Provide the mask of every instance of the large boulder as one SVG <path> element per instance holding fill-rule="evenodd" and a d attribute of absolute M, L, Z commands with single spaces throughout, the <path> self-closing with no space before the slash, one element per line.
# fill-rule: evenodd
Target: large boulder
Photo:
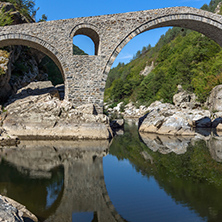
<path fill-rule="evenodd" d="M 196 108 L 200 106 L 200 104 L 197 100 L 197 98 L 195 94 L 193 93 L 188 93 L 187 91 L 183 90 L 183 89 L 181 85 L 178 85 L 178 93 L 173 96 L 173 101 L 175 105 L 175 106 L 183 108 L 189 108 L 191 109 Z"/>
<path fill-rule="evenodd" d="M 217 85 L 219 86 L 214 87 L 211 92 L 205 104 L 206 108 L 207 106 L 208 108 L 211 112 L 221 112 L 222 110 L 222 85 Z"/>
<path fill-rule="evenodd" d="M 189 135 L 190 136 L 195 135 L 195 133 L 192 129 L 192 127 L 196 124 L 192 124 L 196 121 L 204 117 L 210 117 L 210 112 L 206 110 L 200 110 L 182 109 L 174 106 L 174 105 L 166 103 L 162 103 L 158 101 L 157 101 L 153 103 L 148 107 L 148 112 L 139 125 L 140 125 L 139 130 L 141 132 L 153 133 L 169 135 L 181 135 L 185 136 Z"/>

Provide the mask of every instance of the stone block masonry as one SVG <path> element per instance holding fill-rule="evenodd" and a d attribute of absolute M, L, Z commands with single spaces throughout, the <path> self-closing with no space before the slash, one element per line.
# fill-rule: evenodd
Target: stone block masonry
<path fill-rule="evenodd" d="M 207 36 L 215 41 L 222 47 L 222 16 L 198 9 L 187 7 L 174 7 L 167 8 L 118 14 L 107 15 L 69 19 L 36 23 L 24 24 L 0 27 L 0 47 L 11 45 L 26 45 L 37 49 L 49 56 L 59 68 L 63 76 L 65 85 L 65 99 L 71 101 L 75 107 L 84 104 L 92 103 L 96 105 L 98 113 L 103 112 L 103 102 L 106 79 L 112 65 L 115 59 L 124 46 L 133 38 L 139 34 L 152 29 L 160 27 L 173 26 L 188 28 L 199 32 Z M 91 38 L 95 45 L 95 56 L 79 55 L 73 55 L 73 37 L 80 34 L 86 35 Z"/>

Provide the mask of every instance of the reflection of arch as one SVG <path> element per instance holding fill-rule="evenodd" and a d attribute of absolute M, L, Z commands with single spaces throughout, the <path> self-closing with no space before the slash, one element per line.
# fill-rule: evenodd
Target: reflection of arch
<path fill-rule="evenodd" d="M 65 80 L 64 71 L 65 63 L 63 60 L 63 56 L 51 45 L 43 40 L 40 39 L 32 36 L 30 35 L 18 33 L 10 33 L 8 34 L 0 35 L 0 47 L 3 47 L 13 45 L 22 45 L 34 48 L 40 51 L 50 57 L 58 67 L 62 75 L 64 80 Z"/>
<path fill-rule="evenodd" d="M 84 24 L 80 24 L 74 27 L 70 34 L 71 39 L 72 38 L 77 35 L 85 35 L 89 37 L 94 42 L 95 48 L 95 55 L 98 55 L 100 52 L 99 45 L 100 41 L 97 28 L 94 26 L 90 24 L 88 24 L 82 23 Z"/>
<path fill-rule="evenodd" d="M 146 31 L 156 28 L 164 27 L 169 26 L 174 26 L 186 28 L 199 32 L 205 35 L 213 40 L 222 46 L 222 42 L 220 36 L 219 38 L 219 33 L 215 36 L 216 31 L 220 29 L 218 28 L 222 28 L 222 24 L 212 18 L 205 16 L 187 12 L 186 14 L 180 13 L 182 14 L 172 14 L 161 16 L 158 17 L 154 19 L 144 23 L 133 30 L 121 40 L 110 56 L 104 70 L 103 74 L 108 74 L 113 63 L 120 52 L 123 48 L 131 39 L 140 34 Z M 203 10 L 198 10 L 201 11 Z"/>

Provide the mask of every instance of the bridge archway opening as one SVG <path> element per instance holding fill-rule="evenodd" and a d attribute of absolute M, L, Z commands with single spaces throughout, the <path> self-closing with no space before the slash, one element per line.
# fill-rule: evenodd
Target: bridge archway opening
<path fill-rule="evenodd" d="M 0 94 L 0 103 L 3 104 L 6 102 L 10 95 L 16 93 L 20 89 L 28 85 L 29 83 L 39 81 L 51 81 L 54 86 L 60 84 L 64 83 L 64 77 L 63 68 L 61 63 L 55 54 L 49 50 L 45 47 L 37 43 L 31 41 L 19 39 L 7 39 L 0 41 L 0 45 L 1 53 L 7 53 L 8 60 L 8 64 L 4 64 L 9 68 L 5 71 L 7 72 L 6 76 L 1 85 Z M 61 87 L 57 90 L 61 91 L 60 95 L 60 99 L 64 99 L 65 91 L 65 87 Z"/>
<path fill-rule="evenodd" d="M 71 34 L 70 34 L 73 39 L 73 43 L 75 44 L 77 40 L 77 44 L 79 42 L 84 46 L 84 44 L 86 44 L 88 45 L 91 40 L 93 44 L 93 47 L 90 42 L 91 46 L 90 55 L 98 55 L 99 53 L 99 47 L 100 41 L 99 36 L 96 30 L 95 31 L 95 27 L 91 27 L 91 25 L 85 24 L 81 24 L 83 25 L 79 25 L 72 30 Z M 80 39 L 79 37 L 80 35 Z M 84 51 L 84 47 L 83 48 Z M 86 47 L 87 49 L 87 46 Z M 93 48 L 93 51 L 92 49 Z"/>
<path fill-rule="evenodd" d="M 206 36 L 217 43 L 218 44 L 222 47 L 222 29 L 218 27 L 222 27 L 222 24 L 212 18 L 206 17 L 205 18 L 197 13 L 196 11 L 194 14 L 188 14 L 190 13 L 184 14 L 177 14 L 167 15 L 163 17 L 158 17 L 142 24 L 138 27 L 130 32 L 124 38 L 119 41 L 119 43 L 113 51 L 106 65 L 104 70 L 104 74 L 108 74 L 110 70 L 110 69 L 118 55 L 128 42 L 129 42 L 135 37 L 143 33 L 157 28 L 168 27 L 178 27 L 182 29 L 180 30 L 189 29 L 198 32 Z"/>
<path fill-rule="evenodd" d="M 95 45 L 91 38 L 85 35 L 84 35 L 80 34 L 82 35 L 77 35 L 73 37 L 73 54 L 76 55 L 95 55 Z"/>
<path fill-rule="evenodd" d="M 111 55 L 106 65 L 104 72 L 105 76 L 108 76 L 106 83 L 106 85 L 109 81 L 110 69 L 117 57 L 121 53 L 123 48 L 125 48 L 128 43 L 132 41 L 135 37 L 143 35 L 144 33 L 148 33 L 152 30 L 155 30 L 159 28 L 165 27 L 169 28 L 174 27 L 181 30 L 181 35 L 186 30 L 195 31 L 202 34 L 202 36 L 205 36 L 222 46 L 222 40 L 220 36 L 222 34 L 222 30 L 218 28 L 220 26 L 214 21 L 210 21 L 210 19 L 206 20 L 201 19 L 197 16 L 193 16 L 193 20 L 189 19 L 184 15 L 182 15 L 183 19 L 178 16 L 179 20 L 173 20 L 172 17 L 161 19 L 157 18 L 156 20 L 150 21 L 140 26 L 131 32 L 124 38 L 119 41 L 119 43 Z M 130 91 L 130 87 L 129 84 L 125 90 L 124 85 L 126 82 L 122 81 L 122 87 L 121 84 L 121 80 L 115 91 L 116 93 L 118 88 L 122 90 Z M 108 92 L 106 88 L 104 95 L 104 101 L 107 102 L 109 92 Z M 190 83 L 191 88 L 184 88 L 190 90 L 195 90 L 194 86 Z M 204 96 L 200 99 L 202 103 L 206 99 Z M 113 104 L 121 101 L 114 101 Z M 152 66 L 152 64 L 147 64 L 147 66 Z M 165 102 L 172 102 L 170 101 L 164 101 Z M 144 65 L 144 69 L 147 67 Z M 143 53 L 141 51 L 140 55 Z M 169 85 L 168 89 L 171 87 Z M 174 88 L 176 89 L 176 85 Z M 143 44 L 146 45 L 147 43 Z M 177 83 L 180 84 L 182 83 Z M 155 94 L 156 96 L 156 91 Z"/>

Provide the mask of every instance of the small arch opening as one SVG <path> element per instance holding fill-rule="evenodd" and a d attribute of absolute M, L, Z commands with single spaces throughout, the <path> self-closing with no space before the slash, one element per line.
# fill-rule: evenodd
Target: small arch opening
<path fill-rule="evenodd" d="M 70 35 L 73 37 L 73 44 L 75 45 L 73 48 L 74 49 L 76 49 L 76 46 L 89 55 L 98 55 L 99 53 L 99 36 L 97 32 L 91 28 L 85 27 L 83 27 L 76 30 L 74 28 L 73 34 Z M 75 55 L 79 55 L 79 51 L 76 52 L 73 50 L 73 54 Z"/>
<path fill-rule="evenodd" d="M 78 35 L 73 38 L 73 55 L 95 55 L 95 45 L 93 41 L 88 36 L 82 35 Z"/>

